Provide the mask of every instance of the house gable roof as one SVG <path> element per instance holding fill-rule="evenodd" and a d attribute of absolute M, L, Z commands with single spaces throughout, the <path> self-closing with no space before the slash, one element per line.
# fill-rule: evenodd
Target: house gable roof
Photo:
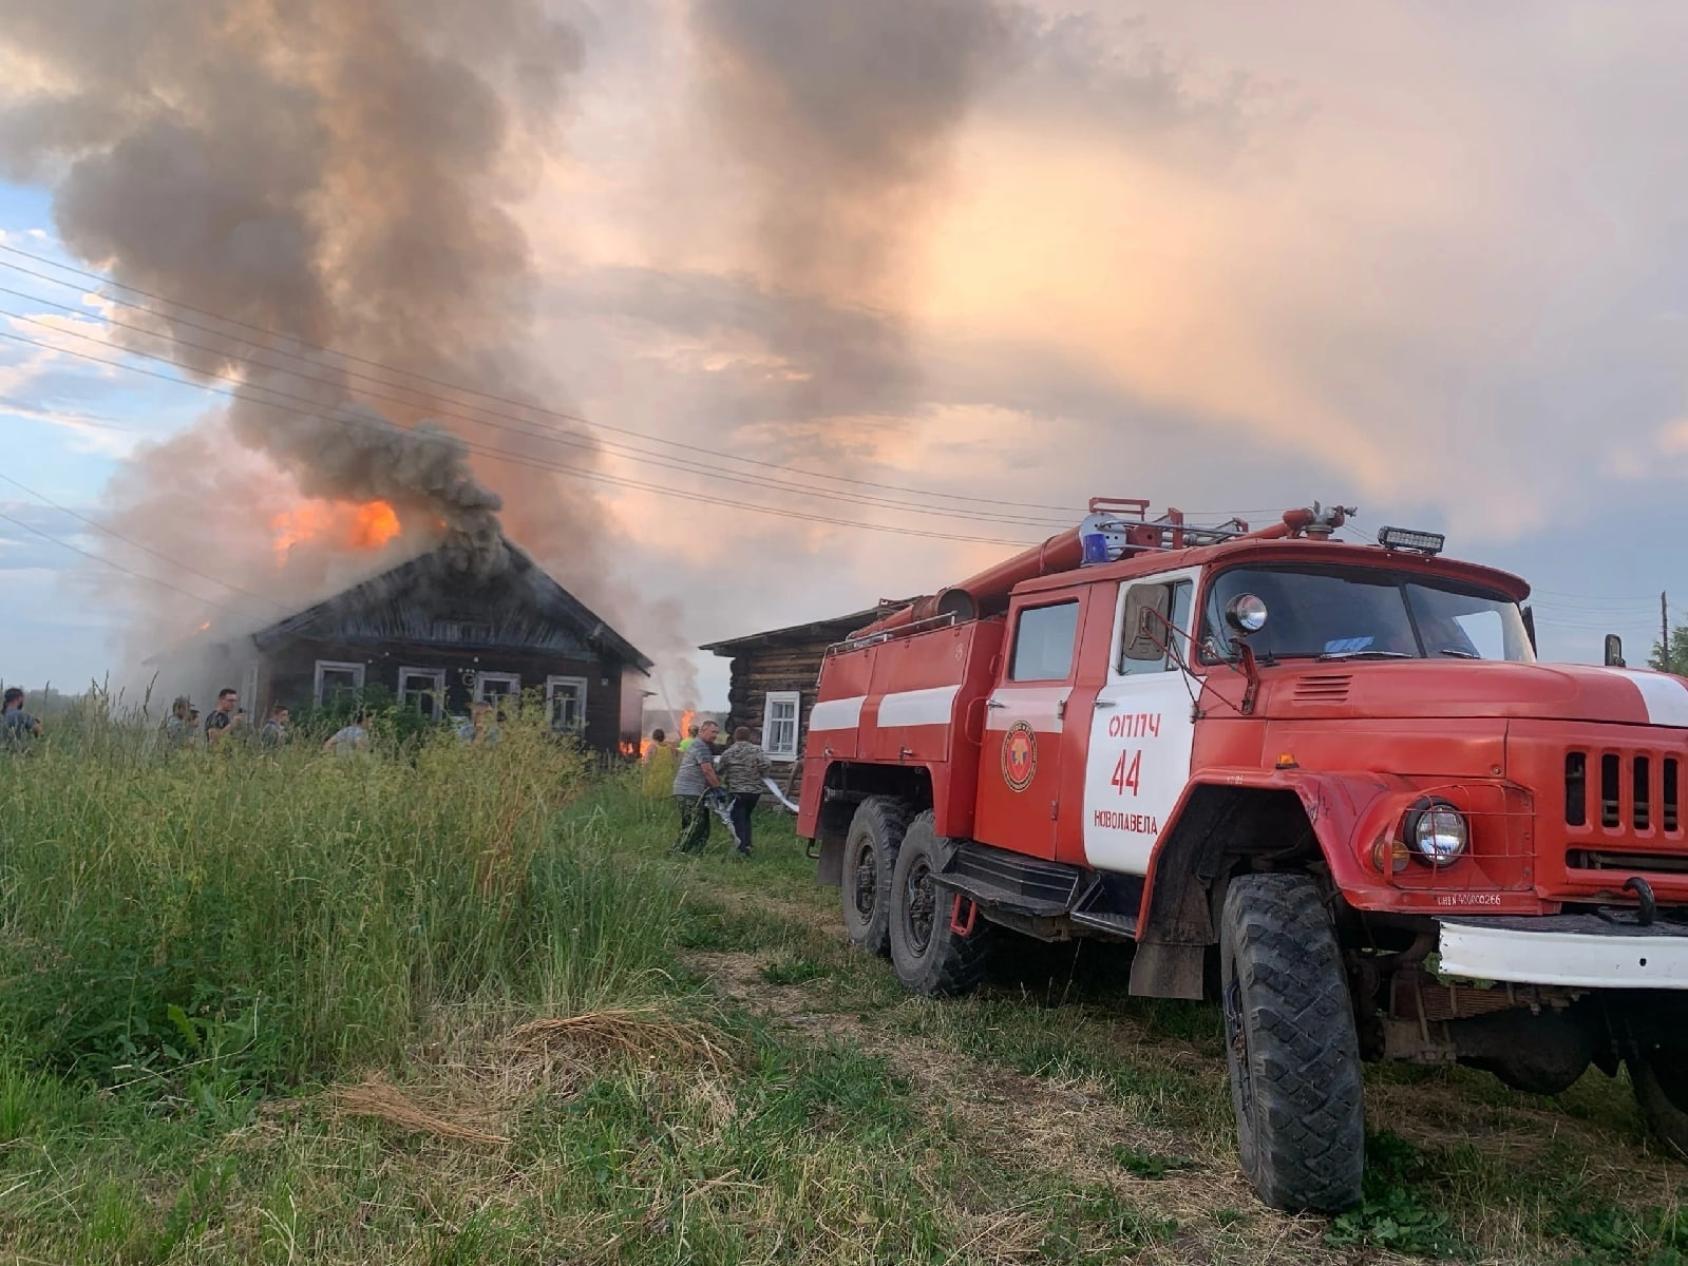
<path fill-rule="evenodd" d="M 433 642 L 465 647 L 511 647 L 565 653 L 596 651 L 649 671 L 653 662 L 539 567 L 524 551 L 504 539 L 510 568 L 494 578 L 479 578 L 451 566 L 443 550 L 422 554 L 253 633 L 253 642 L 262 650 L 297 639 L 370 644 L 393 641 Z"/>
<path fill-rule="evenodd" d="M 828 642 L 842 640 L 850 633 L 882 616 L 886 611 L 907 604 L 883 601 L 877 606 L 846 614 L 704 644 L 698 648 L 723 657 L 731 657 L 750 652 L 792 644 L 824 640 Z"/>

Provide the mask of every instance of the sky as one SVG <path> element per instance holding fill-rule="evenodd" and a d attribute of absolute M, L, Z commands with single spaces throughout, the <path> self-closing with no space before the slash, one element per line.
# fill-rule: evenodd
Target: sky
<path fill-rule="evenodd" d="M 590 422 L 592 478 L 548 473 L 510 521 L 567 556 L 569 535 L 544 533 L 545 506 L 588 502 L 601 538 L 583 575 L 562 556 L 540 556 L 689 689 L 683 648 L 934 589 L 1070 522 L 1090 495 L 1139 496 L 1206 514 L 1264 519 L 1315 499 L 1358 506 L 1362 533 L 1390 523 L 1447 532 L 1449 553 L 1516 571 L 1532 581 L 1544 658 L 1597 662 L 1604 631 L 1621 632 L 1636 663 L 1657 634 L 1659 591 L 1688 592 L 1680 545 L 1688 454 L 1688 234 L 1685 81 L 1675 64 L 1688 13 L 1667 5 L 1361 3 L 1338 8 L 865 0 L 846 9 L 745 0 L 574 0 L 548 9 L 577 36 L 578 60 L 547 138 L 489 190 L 525 234 L 528 270 L 511 352 L 543 370 L 545 406 Z M 0 339 L 0 484 L 1 678 L 71 688 L 109 673 L 130 681 L 161 603 L 191 626 L 231 592 L 174 567 L 204 518 L 204 487 L 271 512 L 295 487 L 217 442 L 194 449 L 217 470 L 182 473 L 179 532 L 151 542 L 164 558 L 96 530 L 141 456 L 176 437 L 221 434 L 224 397 L 117 346 L 119 368 Z M 1 269 L 0 331 L 84 351 L 114 310 L 96 294 Z M 68 251 L 54 201 L 71 157 L 4 168 L 0 244 L 98 271 L 106 262 Z M 217 555 L 216 581 L 263 589 L 275 562 L 261 552 Z M 725 705 L 726 664 L 697 655 L 697 703 Z M 0 40 L 0 69 L 28 84 L 36 51 Z M 497 459 L 475 458 L 477 477 L 494 490 L 516 479 Z M 0 265 L 41 266 L 0 250 Z"/>

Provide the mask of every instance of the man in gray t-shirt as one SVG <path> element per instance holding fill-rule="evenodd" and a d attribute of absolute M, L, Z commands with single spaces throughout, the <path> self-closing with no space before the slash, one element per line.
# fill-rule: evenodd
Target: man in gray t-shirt
<path fill-rule="evenodd" d="M 710 829 L 710 814 L 701 801 L 706 793 L 721 784 L 714 766 L 713 743 L 720 730 L 715 721 L 704 721 L 700 727 L 698 738 L 680 752 L 672 789 L 679 813 L 680 831 L 675 846 L 679 852 L 699 852 L 707 845 Z"/>
<path fill-rule="evenodd" d="M 0 748 L 10 748 L 21 751 L 41 733 L 41 725 L 38 719 L 23 709 L 25 695 L 21 688 L 13 687 L 5 690 L 3 708 L 0 712 Z"/>

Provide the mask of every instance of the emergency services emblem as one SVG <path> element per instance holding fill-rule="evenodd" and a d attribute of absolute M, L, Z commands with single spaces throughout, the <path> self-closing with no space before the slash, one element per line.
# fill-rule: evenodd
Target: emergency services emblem
<path fill-rule="evenodd" d="M 1001 757 L 1002 775 L 1007 786 L 1016 793 L 1025 791 L 1031 784 L 1035 776 L 1037 764 L 1037 752 L 1036 733 L 1028 722 L 1022 720 L 1014 723 L 1004 734 Z"/>

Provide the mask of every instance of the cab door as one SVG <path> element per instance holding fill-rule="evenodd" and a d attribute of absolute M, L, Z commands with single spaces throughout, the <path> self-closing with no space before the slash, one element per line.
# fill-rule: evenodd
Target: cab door
<path fill-rule="evenodd" d="M 975 835 L 981 841 L 1040 858 L 1054 857 L 1064 731 L 1069 723 L 1068 704 L 1073 692 L 1078 640 L 1089 598 L 1087 588 L 1039 594 L 1011 605 L 1005 653 L 996 685 L 987 699 L 980 759 Z"/>
<path fill-rule="evenodd" d="M 1122 584 L 1116 602 L 1111 656 L 1106 681 L 1096 695 L 1092 711 L 1084 781 L 1084 849 L 1089 864 L 1102 870 L 1145 875 L 1154 846 L 1188 781 L 1194 737 L 1194 710 L 1200 687 L 1178 665 L 1191 663 L 1193 604 L 1199 569 L 1184 569 Z"/>

